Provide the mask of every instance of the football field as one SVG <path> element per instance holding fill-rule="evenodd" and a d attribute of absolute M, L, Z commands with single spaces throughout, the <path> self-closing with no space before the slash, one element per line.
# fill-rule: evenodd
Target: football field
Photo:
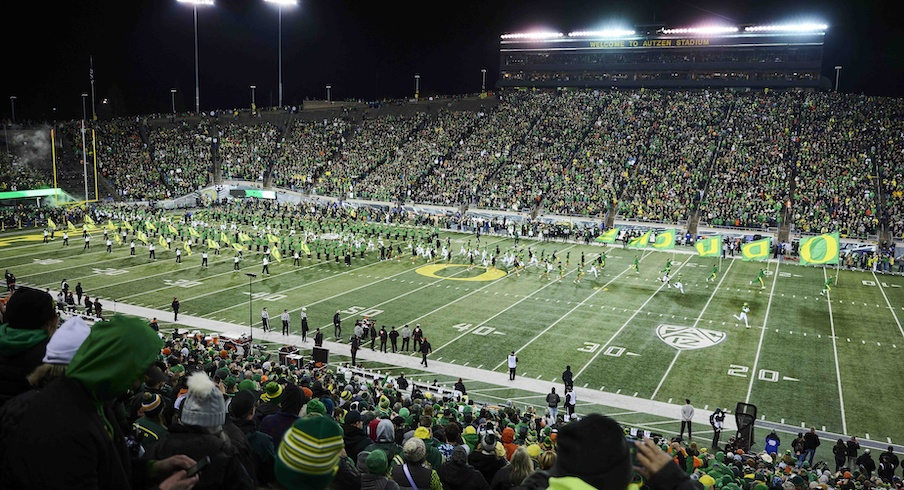
<path fill-rule="evenodd" d="M 0 236 L 0 268 L 15 273 L 20 284 L 57 290 L 64 278 L 73 286 L 80 281 L 89 297 L 99 297 L 109 313 L 117 302 L 159 309 L 163 325 L 173 317 L 169 306 L 175 296 L 181 303 L 180 313 L 247 326 L 250 319 L 259 330 L 261 308 L 267 307 L 275 331 L 284 308 L 292 314 L 292 328 L 298 330 L 300 309 L 306 306 L 312 329 L 321 327 L 330 339 L 333 313 L 340 310 L 345 334 L 350 336 L 354 320 L 366 315 L 385 327 L 420 324 L 433 347 L 432 359 L 498 372 L 506 372 L 505 357 L 513 349 L 519 355 L 519 375 L 556 382 L 567 364 L 573 368 L 576 386 L 681 405 L 687 396 L 698 406 L 733 408 L 738 401 L 758 406 L 758 418 L 795 427 L 804 426 L 896 444 L 904 438 L 904 422 L 890 401 L 904 389 L 904 370 L 898 349 L 904 349 L 904 276 L 842 270 L 828 295 L 819 295 L 827 278 L 835 276 L 837 270 L 801 266 L 787 262 L 744 262 L 738 259 L 699 258 L 691 247 L 665 252 L 569 243 L 522 240 L 520 246 L 561 259 L 565 276 L 559 281 L 557 269 L 546 279 L 535 266 L 519 272 L 470 267 L 466 258 L 458 255 L 461 246 L 474 236 L 441 231 L 440 238 L 451 237 L 453 259 L 432 264 L 407 252 L 400 260 L 381 261 L 374 250 L 346 264 L 303 256 L 297 266 L 287 257 L 270 265 L 270 275 L 262 274 L 260 253 L 245 252 L 240 271 L 233 271 L 233 253 L 211 254 L 209 267 L 201 268 L 201 247 L 176 264 L 174 252 L 159 249 L 153 261 L 142 244 L 133 258 L 127 245 L 116 245 L 107 253 L 97 233 L 88 251 L 77 233 L 64 248 L 59 237 L 44 245 L 39 231 L 9 231 Z M 609 256 L 599 276 L 589 273 L 575 283 L 582 253 L 586 259 L 585 272 L 603 250 Z M 511 239 L 484 235 L 482 245 L 505 252 L 514 246 Z M 659 279 L 668 260 L 673 260 L 671 286 L 681 277 L 684 294 Z M 760 267 L 768 268 L 763 289 L 756 279 Z M 747 302 L 749 328 L 737 317 Z M 714 280 L 709 281 L 714 266 L 720 266 Z"/>

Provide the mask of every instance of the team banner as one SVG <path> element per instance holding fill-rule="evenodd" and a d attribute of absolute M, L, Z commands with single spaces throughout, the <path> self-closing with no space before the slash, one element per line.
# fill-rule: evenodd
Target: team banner
<path fill-rule="evenodd" d="M 605 231 L 596 238 L 595 241 L 601 243 L 606 243 L 608 244 L 615 243 L 618 237 L 619 231 L 619 227 L 614 227 Z"/>
<path fill-rule="evenodd" d="M 695 247 L 700 257 L 719 257 L 721 252 L 722 235 L 717 235 L 711 237 L 699 239 L 695 244 Z"/>
<path fill-rule="evenodd" d="M 769 237 L 743 244 L 741 248 L 742 257 L 743 261 L 757 261 L 768 260 L 771 249 L 771 242 Z"/>
<path fill-rule="evenodd" d="M 812 237 L 803 238 L 800 240 L 799 255 L 801 264 L 824 264 L 837 265 L 839 261 L 840 245 L 840 237 L 839 232 L 835 232 Z"/>
<path fill-rule="evenodd" d="M 630 239 L 627 245 L 627 248 L 631 248 L 640 249 L 645 248 L 649 242 L 649 237 L 651 232 L 648 231 L 640 236 L 636 237 Z"/>
<path fill-rule="evenodd" d="M 675 248 L 676 238 L 676 231 L 674 228 L 669 230 L 664 230 L 660 232 L 656 235 L 655 241 L 652 245 L 653 249 L 664 250 L 670 250 Z"/>

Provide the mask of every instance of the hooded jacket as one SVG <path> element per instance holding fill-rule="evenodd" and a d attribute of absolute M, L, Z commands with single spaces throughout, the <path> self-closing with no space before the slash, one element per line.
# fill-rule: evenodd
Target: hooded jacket
<path fill-rule="evenodd" d="M 394 426 L 389 419 L 379 419 L 376 430 L 376 441 L 365 448 L 364 450 L 370 452 L 379 449 L 385 452 L 391 468 L 403 463 L 403 450 L 401 446 L 395 443 L 395 437 Z"/>
<path fill-rule="evenodd" d="M 125 394 L 154 361 L 164 342 L 140 319 L 114 315 L 110 320 L 97 322 L 69 365 L 67 375 L 53 382 L 34 396 L 19 426 L 10 438 L 9 445 L 17 450 L 8 452 L 3 462 L 1 488 L 76 488 L 87 487 L 117 489 L 143 486 L 145 462 L 131 459 L 124 442 L 125 436 L 113 410 L 113 400 Z M 49 450 L 66 456 L 55 459 L 52 471 L 48 471 L 47 456 Z"/>
<path fill-rule="evenodd" d="M 505 449 L 505 457 L 510 462 L 512 455 L 519 446 L 519 445 L 514 442 L 515 434 L 514 429 L 510 427 L 506 427 L 503 431 L 501 440 L 503 445 Z"/>
<path fill-rule="evenodd" d="M 12 328 L 7 324 L 1 324 L 0 329 L 0 407 L 15 396 L 31 389 L 26 379 L 27 375 L 42 363 L 49 337 L 43 329 L 24 329 Z"/>

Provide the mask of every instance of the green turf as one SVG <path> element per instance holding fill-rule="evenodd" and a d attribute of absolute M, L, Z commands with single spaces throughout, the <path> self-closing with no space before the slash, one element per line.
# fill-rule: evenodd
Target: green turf
<path fill-rule="evenodd" d="M 380 262 L 375 251 L 351 264 L 303 259 L 297 268 L 289 258 L 271 265 L 270 276 L 261 276 L 260 255 L 248 252 L 239 272 L 232 271 L 232 253 L 210 256 L 210 268 L 201 269 L 200 247 L 176 265 L 173 252 L 158 250 L 156 262 L 149 260 L 143 246 L 136 257 L 128 257 L 128 246 L 117 246 L 108 255 L 96 235 L 90 251 L 83 251 L 81 238 L 73 237 L 66 249 L 59 238 L 48 245 L 35 241 L 10 241 L 36 232 L 0 234 L 0 269 L 10 269 L 23 284 L 56 289 L 65 277 L 73 287 L 80 280 L 89 296 L 99 296 L 109 312 L 114 301 L 161 309 L 161 320 L 172 320 L 169 305 L 175 295 L 182 303 L 181 313 L 240 324 L 253 321 L 258 329 L 260 308 L 266 306 L 276 327 L 283 308 L 291 311 L 293 328 L 298 329 L 300 308 L 306 305 L 312 328 L 323 327 L 329 339 L 333 312 L 341 310 L 347 336 L 356 318 L 369 314 L 382 326 L 421 323 L 435 351 L 431 358 L 504 373 L 506 353 L 518 350 L 520 374 L 533 379 L 556 381 L 567 363 L 573 367 L 576 386 L 675 403 L 689 396 L 697 406 L 734 408 L 737 402 L 751 402 L 767 420 L 797 427 L 804 425 L 881 441 L 901 441 L 904 424 L 888 399 L 904 387 L 897 349 L 903 347 L 904 277 L 842 270 L 829 302 L 819 293 L 829 269 L 770 263 L 765 290 L 750 284 L 762 263 L 725 259 L 715 282 L 705 282 L 716 259 L 689 254 L 628 250 L 610 246 L 606 269 L 597 279 L 588 273 L 580 284 L 572 283 L 582 250 L 590 262 L 603 247 L 596 245 L 522 242 L 537 251 L 572 253 L 564 280 L 546 280 L 534 268 L 493 280 L 481 280 L 482 268 L 451 267 L 427 276 L 416 271 L 425 265 L 423 259 Z M 661 324 L 705 330 L 721 341 L 705 348 L 679 350 L 658 338 Z M 674 258 L 673 279 L 681 273 L 686 295 L 665 287 L 656 279 L 668 258 Z M 750 329 L 734 318 L 745 301 L 750 303 Z M 508 250 L 512 240 L 484 236 L 482 243 Z M 451 236 L 453 254 L 472 236 L 442 233 Z M 244 272 L 259 274 L 251 283 L 253 302 L 249 316 L 249 279 Z M 503 401 L 513 393 L 488 391 L 486 395 Z M 641 257 L 639 274 L 630 268 L 635 256 Z"/>

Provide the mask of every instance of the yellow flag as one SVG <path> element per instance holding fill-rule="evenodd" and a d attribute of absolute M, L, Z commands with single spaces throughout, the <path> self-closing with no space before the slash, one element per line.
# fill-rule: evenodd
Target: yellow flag
<path fill-rule="evenodd" d="M 243 245 L 238 243 L 234 243 L 230 245 L 236 250 L 236 251 L 241 252 L 245 249 Z"/>
<path fill-rule="evenodd" d="M 118 234 L 113 234 L 114 239 L 118 245 L 120 245 L 122 244 L 121 239 Z"/>
<path fill-rule="evenodd" d="M 146 222 L 145 223 L 145 228 L 150 231 L 156 231 L 157 228 L 156 227 L 153 222 L 148 221 Z"/>
<path fill-rule="evenodd" d="M 199 237 L 200 235 L 193 227 L 189 227 L 188 230 L 190 235 L 194 237 Z"/>
<path fill-rule="evenodd" d="M 310 254 L 311 253 L 308 245 L 304 242 L 302 242 L 300 246 L 301 250 L 305 252 L 306 254 Z"/>
<path fill-rule="evenodd" d="M 244 242 L 246 241 L 250 241 L 251 240 L 250 236 L 243 232 L 239 234 L 239 239 Z"/>
<path fill-rule="evenodd" d="M 274 235 L 270 234 L 268 234 L 268 240 L 270 243 L 274 243 L 279 244 L 280 242 L 280 238 Z"/>
<path fill-rule="evenodd" d="M 47 219 L 48 225 L 48 226 L 54 229 L 58 228 L 57 227 L 54 221 L 50 218 Z"/>
<path fill-rule="evenodd" d="M 67 219 L 67 226 L 69 230 L 73 231 L 77 230 L 76 229 L 73 224 L 69 221 Z"/>
<path fill-rule="evenodd" d="M 219 249 L 220 245 L 215 241 L 211 239 L 207 239 L 207 245 L 208 249 Z"/>
<path fill-rule="evenodd" d="M 169 248 L 167 242 L 163 236 L 160 236 L 158 240 L 159 244 L 164 248 L 168 250 Z"/>
<path fill-rule="evenodd" d="M 131 224 L 127 221 L 122 222 L 122 226 L 129 230 L 133 230 L 133 228 Z"/>
<path fill-rule="evenodd" d="M 169 226 L 168 224 L 168 229 L 171 234 L 178 234 L 178 230 L 171 224 Z"/>
<path fill-rule="evenodd" d="M 229 244 L 231 241 L 227 235 L 223 232 L 221 232 L 219 240 L 222 242 Z"/>
<path fill-rule="evenodd" d="M 84 220 L 85 223 L 90 225 L 94 225 L 95 223 L 93 219 L 88 215 L 85 215 Z"/>
<path fill-rule="evenodd" d="M 189 256 L 192 255 L 192 251 L 191 246 L 189 242 L 185 242 L 183 246 L 183 247 Z"/>
<path fill-rule="evenodd" d="M 271 253 L 273 256 L 277 261 L 277 262 L 281 262 L 281 255 L 278 249 L 276 248 L 272 248 L 271 251 Z"/>
<path fill-rule="evenodd" d="M 142 231 L 138 231 L 136 237 L 141 241 L 146 244 L 148 244 L 148 239 L 147 235 L 143 232 Z"/>

